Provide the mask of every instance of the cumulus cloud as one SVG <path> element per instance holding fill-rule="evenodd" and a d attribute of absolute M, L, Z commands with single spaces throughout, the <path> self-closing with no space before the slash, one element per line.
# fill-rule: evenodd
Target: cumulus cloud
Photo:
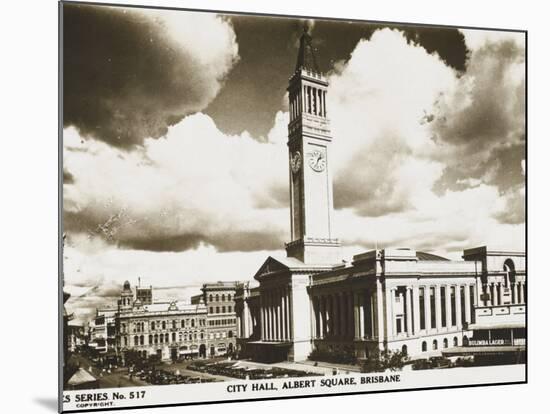
<path fill-rule="evenodd" d="M 238 48 L 233 29 L 229 21 L 210 13 L 175 13 L 171 11 L 125 9 L 84 5 L 64 5 L 64 63 L 64 126 L 76 126 L 83 138 L 91 137 L 121 148 L 128 148 L 142 144 L 146 137 L 157 138 L 165 134 L 169 126 L 175 124 L 185 116 L 203 109 L 212 101 L 220 89 L 227 74 L 238 59 Z"/>
<path fill-rule="evenodd" d="M 334 144 L 336 171 L 335 180 L 335 204 L 337 208 L 351 208 L 361 216 L 377 216 L 404 211 L 413 208 L 410 197 L 419 186 L 423 188 L 426 182 L 434 181 L 440 172 L 440 167 L 427 156 L 434 145 L 427 132 L 427 126 L 420 121 L 431 108 L 439 93 L 454 82 L 455 73 L 441 61 L 437 55 L 428 54 L 424 48 L 409 44 L 404 35 L 400 31 L 386 29 L 375 32 L 369 41 L 360 41 L 348 62 L 339 64 L 330 78 L 329 108 L 335 139 Z"/>
<path fill-rule="evenodd" d="M 152 285 L 155 300 L 188 300 L 193 295 L 199 293 L 203 283 L 221 281 L 244 280 L 250 278 L 267 256 L 276 252 L 260 250 L 251 252 L 229 252 L 221 253 L 211 246 L 200 245 L 197 249 L 180 252 L 157 252 L 120 249 L 98 238 L 90 239 L 81 235 L 73 235 L 72 239 L 67 241 L 65 248 L 64 273 L 64 290 L 70 293 L 71 297 L 66 305 L 69 312 L 73 312 L 80 322 L 94 315 L 96 308 L 115 305 L 125 280 L 129 280 L 133 288 L 140 277 L 142 286 Z"/>
<path fill-rule="evenodd" d="M 449 188 L 454 189 L 485 183 L 498 186 L 500 191 L 504 192 L 523 183 L 522 162 L 525 158 L 525 47 L 523 34 L 465 30 L 464 34 L 469 53 L 465 72 L 450 89 L 441 95 L 434 108 L 434 120 L 431 125 L 435 140 L 439 145 L 440 154 L 446 165 L 442 176 L 436 185 L 436 190 L 443 191 Z"/>
<path fill-rule="evenodd" d="M 515 248 L 523 248 L 524 214 L 524 160 L 523 147 L 524 109 L 522 105 L 523 69 L 520 41 L 488 35 L 476 37 L 477 43 L 469 44 L 470 55 L 463 72 L 452 69 L 438 58 L 406 40 L 406 35 L 385 29 L 374 33 L 371 39 L 358 44 L 349 61 L 338 65 L 331 77 L 329 107 L 333 128 L 336 163 L 335 182 L 335 205 L 339 210 L 336 215 L 342 238 L 349 244 L 372 247 L 407 246 L 449 254 L 479 244 L 502 245 L 503 241 Z M 463 134 L 449 134 L 450 126 Z"/>
<path fill-rule="evenodd" d="M 275 132 L 268 135 L 272 141 L 261 143 L 251 138 L 247 133 L 237 136 L 226 136 L 217 129 L 211 118 L 203 114 L 194 114 L 169 129 L 167 136 L 160 139 L 145 139 L 142 149 L 129 152 L 114 148 L 98 140 L 82 140 L 75 127 L 64 130 L 65 165 L 74 177 L 74 184 L 64 186 L 64 226 L 70 232 L 96 237 L 123 248 L 159 251 L 180 251 L 198 247 L 201 242 L 214 246 L 220 251 L 241 251 L 276 248 L 281 246 L 287 235 L 288 206 L 283 206 L 280 182 L 287 177 L 285 150 Z M 277 116 L 274 132 L 286 123 L 285 115 Z"/>

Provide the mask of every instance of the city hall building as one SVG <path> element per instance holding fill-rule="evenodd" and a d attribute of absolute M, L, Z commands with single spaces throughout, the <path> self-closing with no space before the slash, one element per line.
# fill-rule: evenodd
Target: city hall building
<path fill-rule="evenodd" d="M 304 33 L 301 38 L 296 68 L 288 87 L 290 119 L 288 129 L 291 241 L 286 244 L 286 257 L 268 257 L 254 276 L 254 281 L 241 284 L 237 291 L 236 302 L 238 339 L 237 344 L 241 356 L 268 362 L 284 360 L 298 361 L 307 359 L 314 350 L 349 354 L 359 359 L 377 355 L 384 350 L 401 351 L 413 358 L 441 355 L 448 351 L 453 355 L 464 355 L 487 351 L 500 355 L 525 349 L 526 274 L 524 252 L 492 250 L 484 247 L 465 250 L 461 261 L 452 261 L 436 255 L 405 248 L 388 248 L 355 255 L 349 263 L 342 260 L 340 242 L 333 230 L 332 146 L 333 142 L 326 107 L 327 79 L 320 73 L 309 34 Z"/>

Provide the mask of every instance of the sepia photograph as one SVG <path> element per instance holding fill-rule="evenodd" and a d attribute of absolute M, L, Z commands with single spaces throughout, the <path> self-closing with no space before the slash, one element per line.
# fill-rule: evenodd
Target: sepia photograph
<path fill-rule="evenodd" d="M 60 82 L 60 273 L 59 288 L 61 408 L 63 412 L 482 385 L 518 384 L 527 382 L 526 159 L 526 31 L 291 16 L 68 2 L 59 2 Z"/>

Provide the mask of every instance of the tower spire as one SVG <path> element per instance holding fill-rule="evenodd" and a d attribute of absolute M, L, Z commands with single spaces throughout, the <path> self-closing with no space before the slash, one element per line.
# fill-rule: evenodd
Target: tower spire
<path fill-rule="evenodd" d="M 308 32 L 308 28 L 306 24 L 304 26 L 304 30 L 300 38 L 300 43 L 296 67 L 295 71 L 301 70 L 305 70 L 313 72 L 320 74 L 321 73 L 318 66 L 314 48 L 312 42 L 312 37 Z"/>

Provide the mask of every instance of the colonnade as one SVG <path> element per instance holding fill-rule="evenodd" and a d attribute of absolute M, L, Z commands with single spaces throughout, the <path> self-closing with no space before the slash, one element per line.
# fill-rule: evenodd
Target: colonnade
<path fill-rule="evenodd" d="M 399 333 L 394 324 L 394 331 L 397 335 L 404 333 L 408 335 L 415 335 L 421 332 L 429 332 L 433 331 L 442 332 L 462 329 L 464 323 L 470 324 L 475 321 L 474 309 L 476 296 L 474 283 L 457 284 L 449 283 L 405 287 L 405 311 L 406 321 L 403 329 Z M 394 293 L 397 288 L 393 288 Z"/>
<path fill-rule="evenodd" d="M 243 298 L 242 303 L 242 309 L 237 314 L 237 330 L 239 338 L 248 338 L 252 336 L 254 331 L 254 327 L 257 323 L 255 316 L 249 307 L 248 300 Z"/>
<path fill-rule="evenodd" d="M 292 312 L 291 294 L 289 286 L 278 287 L 262 290 L 260 299 L 261 303 L 261 337 L 262 341 L 287 341 L 292 339 L 292 320 L 291 316 Z M 299 315 L 296 317 L 307 317 L 307 315 Z"/>
<path fill-rule="evenodd" d="M 331 293 L 323 293 L 315 294 L 311 297 L 312 311 L 313 316 L 312 321 L 312 336 L 317 339 L 329 338 L 352 339 L 369 339 L 375 337 L 379 329 L 379 324 L 383 322 L 378 320 L 377 301 L 376 293 L 366 289 L 341 291 Z"/>
<path fill-rule="evenodd" d="M 496 283 L 489 283 L 485 286 L 485 290 L 488 294 L 486 302 L 486 306 L 493 306 L 504 305 L 504 290 L 506 286 L 504 282 L 500 282 Z M 526 286 L 524 281 L 518 281 L 510 284 L 510 304 L 525 304 L 526 299 L 525 296 L 526 290 Z"/>
<path fill-rule="evenodd" d="M 452 284 L 400 285 L 386 287 L 378 280 L 375 287 L 313 294 L 311 298 L 312 316 L 312 336 L 317 339 L 340 339 L 373 340 L 386 337 L 389 339 L 430 333 L 447 332 L 461 329 L 464 323 L 474 323 L 475 283 Z"/>

